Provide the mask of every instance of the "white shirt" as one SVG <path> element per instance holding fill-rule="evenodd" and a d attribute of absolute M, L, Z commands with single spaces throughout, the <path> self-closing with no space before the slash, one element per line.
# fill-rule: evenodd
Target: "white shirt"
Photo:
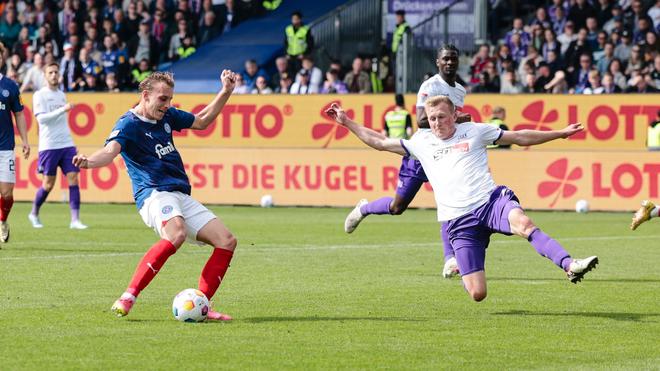
<path fill-rule="evenodd" d="M 486 146 L 492 144 L 502 136 L 502 130 L 490 125 L 470 122 L 456 125 L 456 131 L 450 139 L 443 140 L 438 137 L 430 130 L 419 131 L 409 140 L 400 140 L 406 150 L 420 161 L 427 176 L 434 190 L 434 196 L 436 201 L 438 220 L 442 222 L 460 217 L 486 203 L 496 185 L 489 171 Z"/>
<path fill-rule="evenodd" d="M 70 147 L 75 146 L 68 125 L 67 112 L 63 109 L 67 102 L 65 94 L 60 89 L 53 91 L 48 87 L 44 87 L 33 94 L 33 105 L 34 113 L 39 125 L 39 141 L 38 150 L 40 151 Z"/>
<path fill-rule="evenodd" d="M 457 82 L 455 82 L 455 86 L 450 86 L 438 73 L 422 83 L 418 92 L 416 106 L 419 108 L 423 108 L 426 101 L 429 97 L 440 96 L 448 96 L 455 106 L 459 111 L 464 105 L 464 101 L 466 94 L 465 88 Z"/>

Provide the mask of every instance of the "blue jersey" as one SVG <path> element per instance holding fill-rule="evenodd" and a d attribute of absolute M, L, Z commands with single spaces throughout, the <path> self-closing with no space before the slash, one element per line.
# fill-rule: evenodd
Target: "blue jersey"
<path fill-rule="evenodd" d="M 185 171 L 181 157 L 174 145 L 172 134 L 172 130 L 180 131 L 191 127 L 195 117 L 190 113 L 170 107 L 161 120 L 155 121 L 140 117 L 132 111 L 127 112 L 117 122 L 106 142 L 115 141 L 121 145 L 121 154 L 124 160 L 132 183 L 134 196 L 138 209 L 142 208 L 145 199 L 149 197 L 153 190 L 162 191 L 178 191 L 190 195 L 191 186 Z"/>
<path fill-rule="evenodd" d="M 110 73 L 117 73 L 120 64 L 123 64 L 126 60 L 125 55 L 118 50 L 109 50 L 102 53 L 102 60 L 103 70 L 105 74 Z"/>
<path fill-rule="evenodd" d="M 18 86 L 14 81 L 0 74 L 0 151 L 14 150 L 15 142 L 14 127 L 12 119 L 12 112 L 20 112 L 24 109 Z"/>

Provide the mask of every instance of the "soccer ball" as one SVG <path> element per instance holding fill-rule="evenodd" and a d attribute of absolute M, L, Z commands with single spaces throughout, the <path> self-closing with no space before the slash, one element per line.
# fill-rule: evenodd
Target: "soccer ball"
<path fill-rule="evenodd" d="M 204 293 L 196 289 L 185 289 L 175 296 L 172 306 L 173 315 L 178 320 L 184 322 L 201 322 L 206 320 L 210 305 L 208 300 Z"/>
<path fill-rule="evenodd" d="M 587 213 L 589 210 L 589 205 L 588 201 L 587 201 L 583 199 L 577 201 L 575 207 L 575 211 L 578 213 Z"/>
<path fill-rule="evenodd" d="M 267 194 L 267 195 L 262 196 L 260 202 L 261 207 L 267 208 L 273 206 L 273 199 L 271 195 Z"/>

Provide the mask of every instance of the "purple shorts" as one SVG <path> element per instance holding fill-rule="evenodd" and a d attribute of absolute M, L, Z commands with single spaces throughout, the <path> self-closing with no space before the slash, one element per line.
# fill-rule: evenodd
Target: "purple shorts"
<path fill-rule="evenodd" d="M 516 208 L 522 208 L 517 197 L 512 190 L 505 186 L 499 186 L 492 192 L 488 202 L 467 214 L 449 221 L 447 229 L 461 275 L 465 275 L 484 270 L 486 249 L 489 244 L 491 234 L 496 233 L 511 235 L 510 225 L 508 219 L 509 212 Z"/>
<path fill-rule="evenodd" d="M 418 160 L 405 156 L 402 160 L 401 166 L 399 172 L 399 181 L 396 192 L 397 194 L 406 200 L 411 201 L 424 183 L 424 182 L 429 182 L 421 164 Z"/>
<path fill-rule="evenodd" d="M 75 147 L 67 147 L 65 148 L 40 151 L 38 155 L 38 173 L 50 176 L 55 176 L 57 173 L 57 168 L 60 167 L 65 175 L 72 172 L 79 172 L 79 168 L 73 165 L 72 160 L 77 152 Z"/>

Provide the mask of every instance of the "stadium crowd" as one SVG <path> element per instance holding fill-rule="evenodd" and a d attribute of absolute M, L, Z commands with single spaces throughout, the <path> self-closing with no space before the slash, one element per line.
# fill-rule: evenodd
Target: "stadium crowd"
<path fill-rule="evenodd" d="M 41 69 L 52 61 L 60 62 L 64 91 L 131 91 L 160 64 L 186 58 L 195 52 L 196 48 L 251 17 L 259 16 L 266 12 L 268 1 L 250 0 L 11 0 L 0 3 L 0 40 L 4 46 L 2 71 L 21 85 L 21 91 L 37 90 L 45 84 Z M 639 0 L 554 0 L 530 2 L 539 5 L 534 13 L 513 18 L 511 28 L 492 44 L 482 44 L 471 60 L 469 71 L 460 80 L 471 93 L 564 93 L 591 94 L 633 92 L 657 92 L 660 88 L 660 40 L 660 0 L 653 2 Z M 312 31 L 302 24 L 302 15 L 296 12 L 292 17 L 292 25 L 282 30 L 286 54 L 276 59 L 275 66 L 260 66 L 253 60 L 247 60 L 234 92 L 240 94 L 293 94 L 390 92 L 394 90 L 394 77 L 388 61 L 402 33 L 411 30 L 405 23 L 405 13 L 398 11 L 395 40 L 381 56 L 356 56 L 349 67 L 333 60 L 325 72 L 318 68 L 309 52 L 314 48 Z"/>

